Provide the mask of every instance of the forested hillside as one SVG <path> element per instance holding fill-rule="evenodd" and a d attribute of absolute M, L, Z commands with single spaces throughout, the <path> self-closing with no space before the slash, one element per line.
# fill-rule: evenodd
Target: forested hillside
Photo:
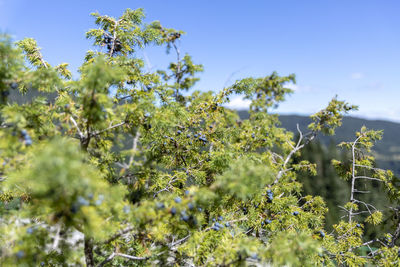
<path fill-rule="evenodd" d="M 336 144 L 345 141 L 349 141 L 354 139 L 354 133 L 363 126 L 365 126 L 369 129 L 378 130 L 383 130 L 383 139 L 377 142 L 373 150 L 377 161 L 377 164 L 380 168 L 392 170 L 398 177 L 400 174 L 400 140 L 399 136 L 400 130 L 400 124 L 392 122 L 379 120 L 369 120 L 351 117 L 348 116 L 343 118 L 343 122 L 342 126 L 338 127 L 336 134 L 333 136 L 326 136 L 322 135 L 318 136 L 319 140 L 325 145 L 329 145 L 332 141 Z M 291 131 L 297 132 L 296 125 L 298 122 L 300 129 L 304 130 L 307 129 L 307 125 L 312 122 L 309 117 L 294 115 L 280 115 L 279 118 L 283 127 Z"/>
<path fill-rule="evenodd" d="M 348 116 L 344 116 L 342 123 L 342 126 L 338 127 L 334 136 L 318 135 L 317 138 L 320 142 L 328 147 L 331 143 L 338 144 L 341 142 L 353 140 L 355 132 L 363 126 L 365 126 L 369 129 L 378 130 L 383 130 L 383 139 L 377 142 L 373 149 L 376 160 L 377 166 L 384 169 L 391 169 L 398 177 L 400 174 L 400 140 L 399 136 L 400 130 L 400 124 L 398 123 L 380 120 L 372 120 L 362 119 Z M 296 126 L 298 123 L 300 128 L 303 132 L 307 130 L 307 126 L 311 123 L 311 119 L 307 116 L 293 115 L 279 115 L 279 119 L 282 127 L 296 134 L 297 134 Z M 247 111 L 239 111 L 239 115 L 243 119 L 249 118 Z"/>

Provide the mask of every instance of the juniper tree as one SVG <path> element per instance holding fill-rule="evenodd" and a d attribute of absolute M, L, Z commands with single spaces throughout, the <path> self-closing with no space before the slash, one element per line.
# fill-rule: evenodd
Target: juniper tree
<path fill-rule="evenodd" d="M 144 11 L 127 9 L 120 18 L 93 13 L 98 29 L 89 30 L 86 36 L 93 41 L 94 50 L 88 52 L 79 70 L 80 76 L 73 79 L 66 62 L 54 67 L 46 61 L 34 39 L 28 38 L 14 44 L 4 36 L 0 43 L 0 90 L 6 92 L 13 88 L 23 94 L 33 89 L 56 95 L 52 102 L 47 95 L 35 97 L 29 103 L 19 104 L 8 100 L 7 93 L 2 93 L 0 145 L 1 194 L 0 221 L 1 263 L 6 266 L 57 265 L 118 266 L 181 265 L 187 266 L 264 264 L 301 266 L 342 264 L 357 265 L 368 262 L 386 264 L 397 260 L 397 239 L 400 235 L 397 228 L 388 246 L 386 243 L 364 256 L 356 249 L 370 244 L 362 239 L 362 228 L 354 222 L 355 198 L 351 198 L 347 208 L 350 220 L 337 223 L 335 234 L 324 231 L 324 219 L 327 209 L 322 197 L 302 195 L 302 185 L 295 179 L 299 170 L 315 171 L 315 165 L 306 161 L 293 163 L 293 157 L 320 132 L 331 134 L 341 123 L 342 116 L 356 107 L 334 98 L 326 108 L 313 115 L 309 133 L 304 134 L 294 143 L 293 134 L 279 127 L 278 116 L 270 112 L 291 92 L 287 85 L 295 80 L 295 75 L 281 76 L 276 73 L 263 77 L 240 80 L 218 92 L 192 91 L 197 78 L 196 74 L 203 66 L 195 64 L 189 55 L 181 57 L 177 42 L 184 32 L 163 27 L 160 22 L 144 23 Z M 137 52 L 148 45 L 155 45 L 175 50 L 177 57 L 167 70 L 149 71 Z M 235 94 L 251 100 L 249 119 L 240 121 L 236 112 L 224 107 Z M 375 178 L 384 181 L 393 200 L 398 199 L 398 191 L 390 172 L 378 172 Z M 371 134 L 352 144 L 369 147 Z M 371 157 L 352 163 L 370 167 Z M 367 222 L 379 223 L 378 213 L 372 213 Z"/>

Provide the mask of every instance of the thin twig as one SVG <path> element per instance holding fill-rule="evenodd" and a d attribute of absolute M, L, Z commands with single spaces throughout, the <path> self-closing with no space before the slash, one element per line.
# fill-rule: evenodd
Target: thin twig
<path fill-rule="evenodd" d="M 109 53 L 109 56 L 112 57 L 115 49 L 116 33 L 118 32 L 116 31 L 119 23 L 119 20 L 115 22 L 113 37 L 113 41 L 112 46 Z"/>
<path fill-rule="evenodd" d="M 121 236 L 134 230 L 134 227 L 130 226 L 126 228 L 121 230 L 117 233 L 112 236 L 108 239 L 105 241 L 101 243 L 103 244 L 107 244 L 115 240 Z"/>
<path fill-rule="evenodd" d="M 369 213 L 372 214 L 371 209 L 370 211 L 369 206 L 371 207 L 376 211 L 378 210 L 372 205 L 356 199 L 353 199 L 353 202 L 356 202 L 362 204 L 367 208 Z"/>
<path fill-rule="evenodd" d="M 114 251 L 111 255 L 98 265 L 98 267 L 102 267 L 103 266 L 107 263 L 111 261 L 116 255 Z"/>
<path fill-rule="evenodd" d="M 184 242 L 190 237 L 190 234 L 185 237 L 174 242 L 173 242 L 167 246 L 171 248 Z"/>
<path fill-rule="evenodd" d="M 54 240 L 52 247 L 52 250 L 56 250 L 58 246 L 60 238 L 61 224 L 62 223 L 58 223 L 57 226 L 57 230 L 55 235 Z"/>
<path fill-rule="evenodd" d="M 114 252 L 102 262 L 98 265 L 98 267 L 102 267 L 103 266 L 109 262 L 115 257 L 119 256 L 120 257 L 127 258 L 133 260 L 146 260 L 150 258 L 151 257 L 141 257 L 133 256 L 126 254 L 115 252 Z"/>
<path fill-rule="evenodd" d="M 172 187 L 172 183 L 174 183 L 178 178 L 176 177 L 175 179 L 175 176 L 172 176 L 165 187 L 162 189 L 158 191 L 153 194 L 153 198 L 156 198 L 158 194 L 165 191 L 169 191 Z"/>
<path fill-rule="evenodd" d="M 386 171 L 383 169 L 377 168 L 366 165 L 357 164 L 353 164 L 357 167 L 361 167 L 370 169 L 378 171 Z"/>
<path fill-rule="evenodd" d="M 362 179 L 373 180 L 382 182 L 382 180 L 380 179 L 367 176 L 356 176 L 353 178 L 358 179 Z"/>
<path fill-rule="evenodd" d="M 175 41 L 172 41 L 172 44 L 176 52 L 177 56 L 177 62 L 176 79 L 176 83 L 178 88 L 174 89 L 176 90 L 175 94 L 175 98 L 178 99 L 178 95 L 180 87 L 181 73 L 181 68 L 180 51 L 178 47 L 176 46 Z"/>
<path fill-rule="evenodd" d="M 286 171 L 286 166 L 290 160 L 293 155 L 294 154 L 298 151 L 303 148 L 305 144 L 302 144 L 303 137 L 303 133 L 301 131 L 299 127 L 299 124 L 297 124 L 297 130 L 299 134 L 299 139 L 295 147 L 290 152 L 286 158 L 282 166 L 280 171 L 279 171 L 275 180 L 273 184 L 276 184 L 282 176 Z M 311 138 L 310 140 L 312 140 Z"/>
<path fill-rule="evenodd" d="M 115 256 L 118 256 L 126 258 L 133 260 L 146 260 L 150 258 L 148 257 L 141 257 L 133 256 L 121 253 L 115 253 Z"/>
<path fill-rule="evenodd" d="M 102 133 L 118 127 L 125 125 L 128 122 L 123 122 L 119 123 L 115 125 L 113 125 L 105 129 L 98 131 L 90 133 L 90 137 L 93 137 L 98 135 Z"/>
<path fill-rule="evenodd" d="M 131 156 L 129 160 L 128 167 L 130 167 L 132 165 L 134 158 L 135 153 L 137 149 L 137 144 L 140 137 L 140 134 L 139 129 L 138 129 L 134 138 L 133 139 L 132 152 Z"/>
<path fill-rule="evenodd" d="M 370 191 L 365 191 L 357 190 L 357 189 L 353 192 L 356 193 L 370 193 Z"/>

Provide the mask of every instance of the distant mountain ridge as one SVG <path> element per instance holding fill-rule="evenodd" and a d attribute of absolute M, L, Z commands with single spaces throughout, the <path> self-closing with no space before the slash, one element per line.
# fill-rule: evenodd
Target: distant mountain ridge
<path fill-rule="evenodd" d="M 382 120 L 369 120 L 348 116 L 344 117 L 342 126 L 338 127 L 334 136 L 326 136 L 319 133 L 317 139 L 327 146 L 331 141 L 337 144 L 344 141 L 353 141 L 355 138 L 355 132 L 360 130 L 362 126 L 366 126 L 368 129 L 379 130 L 383 130 L 383 138 L 375 144 L 373 149 L 376 159 L 378 167 L 391 170 L 398 176 L 400 176 L 400 123 L 391 122 Z M 279 115 L 279 119 L 282 127 L 297 134 L 297 123 L 301 131 L 307 132 L 307 126 L 311 121 L 310 117 L 298 115 Z M 244 119 L 249 116 L 247 111 L 239 111 L 239 116 Z"/>

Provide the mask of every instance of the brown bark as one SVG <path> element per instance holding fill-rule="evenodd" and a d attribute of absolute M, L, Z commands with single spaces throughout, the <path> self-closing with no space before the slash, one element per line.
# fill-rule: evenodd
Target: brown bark
<path fill-rule="evenodd" d="M 94 262 L 93 251 L 93 239 L 91 238 L 85 237 L 84 242 L 84 252 L 85 256 L 86 264 L 87 267 L 93 267 L 95 266 Z"/>

